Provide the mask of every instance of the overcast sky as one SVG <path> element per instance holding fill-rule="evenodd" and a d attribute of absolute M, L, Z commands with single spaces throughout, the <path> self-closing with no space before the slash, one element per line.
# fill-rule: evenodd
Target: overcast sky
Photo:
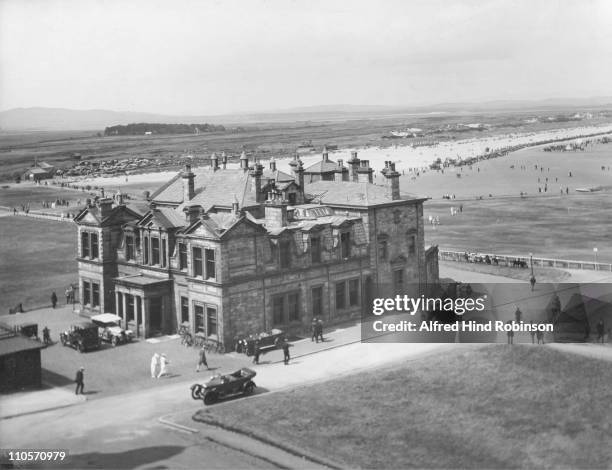
<path fill-rule="evenodd" d="M 612 0 L 396 0 L 361 1 L 301 0 L 172 0 L 0 0 L 0 110 L 35 106 L 142 111 L 176 114 L 215 114 L 331 104 L 402 105 L 506 99 L 612 96 Z"/>

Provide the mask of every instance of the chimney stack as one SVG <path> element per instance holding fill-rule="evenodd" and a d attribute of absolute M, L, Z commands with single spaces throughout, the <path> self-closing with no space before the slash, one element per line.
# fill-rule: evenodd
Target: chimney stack
<path fill-rule="evenodd" d="M 384 175 L 387 188 L 387 195 L 390 199 L 395 200 L 400 199 L 400 191 L 399 178 L 400 174 L 395 170 L 395 163 L 389 161 L 385 162 L 386 166 L 384 170 L 382 170 L 383 175 Z"/>
<path fill-rule="evenodd" d="M 269 196 L 270 198 L 265 204 L 265 225 L 267 229 L 279 228 L 287 226 L 288 221 L 287 212 L 287 202 L 282 200 L 282 197 L 280 193 L 276 191 L 272 191 Z"/>
<path fill-rule="evenodd" d="M 233 195 L 232 211 L 235 216 L 238 216 L 240 212 L 239 206 L 239 202 L 236 196 L 236 194 Z"/>
<path fill-rule="evenodd" d="M 276 162 L 273 156 L 270 160 L 269 165 L 270 170 L 274 172 L 276 171 Z"/>
<path fill-rule="evenodd" d="M 121 193 L 120 189 L 116 195 L 116 199 L 117 205 L 124 205 L 124 198 L 122 192 Z"/>
<path fill-rule="evenodd" d="M 240 160 L 240 167 L 244 172 L 248 171 L 249 167 L 248 161 L 248 157 L 247 157 L 245 152 L 244 151 L 241 153 Z"/>
<path fill-rule="evenodd" d="M 190 205 L 192 206 L 186 206 L 183 208 L 183 212 L 184 212 L 187 225 L 189 226 L 195 223 L 198 219 L 199 218 L 200 206 L 194 205 Z"/>
<path fill-rule="evenodd" d="M 251 190 L 254 195 L 257 202 L 263 202 L 261 182 L 261 177 L 263 173 L 263 167 L 260 163 L 256 163 L 250 170 L 249 174 L 251 178 Z"/>
<path fill-rule="evenodd" d="M 322 156 L 322 160 L 326 162 L 329 160 L 329 156 L 328 151 L 326 146 L 324 146 L 323 149 Z"/>
<path fill-rule="evenodd" d="M 222 169 L 225 170 L 227 166 L 228 158 L 224 151 L 222 154 Z"/>
<path fill-rule="evenodd" d="M 361 183 L 373 183 L 373 169 L 369 165 L 369 160 L 360 160 L 359 162 L 360 166 L 357 170 L 357 181 Z"/>
<path fill-rule="evenodd" d="M 191 164 L 186 164 L 184 168 L 183 172 L 181 172 L 181 176 L 183 183 L 183 202 L 187 202 L 191 200 L 195 195 L 195 189 L 194 180 L 195 176 L 191 169 Z"/>
<path fill-rule="evenodd" d="M 360 163 L 360 161 L 357 156 L 357 151 L 351 151 L 351 158 L 348 162 L 350 169 L 350 175 L 349 177 L 350 181 L 357 182 L 358 180 L 358 173 L 357 171 L 359 167 Z"/>
<path fill-rule="evenodd" d="M 98 200 L 98 206 L 100 213 L 101 218 L 103 219 L 109 215 L 112 210 L 112 206 L 113 200 L 110 198 L 102 198 Z"/>
<path fill-rule="evenodd" d="M 344 173 L 343 160 L 339 159 L 338 162 L 337 168 L 335 172 L 334 177 L 335 182 L 342 182 L 344 179 Z"/>

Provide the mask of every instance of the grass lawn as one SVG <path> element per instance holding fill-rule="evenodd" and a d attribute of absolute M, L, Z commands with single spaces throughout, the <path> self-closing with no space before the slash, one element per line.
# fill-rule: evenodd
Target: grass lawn
<path fill-rule="evenodd" d="M 612 390 L 610 386 L 611 363 L 562 353 L 545 347 L 492 345 L 460 352 L 453 356 L 442 354 L 384 370 L 352 376 L 295 390 L 264 395 L 257 399 L 235 401 L 227 406 L 211 407 L 197 413 L 193 419 L 220 423 L 304 449 L 352 467 L 381 468 L 608 468 L 612 457 Z"/>
<path fill-rule="evenodd" d="M 513 198 L 485 199 L 481 201 L 433 201 L 426 203 L 424 212 L 426 237 L 426 243 L 439 245 L 441 249 L 515 255 L 528 255 L 531 251 L 535 256 L 588 261 L 593 261 L 593 247 L 598 247 L 597 259 L 601 262 L 612 262 L 612 239 L 609 228 L 612 223 L 612 191 L 570 196 L 533 197 L 525 199 Z M 464 204 L 463 213 L 450 217 L 450 208 Z M 427 222 L 429 215 L 440 217 L 440 224 L 434 228 Z"/>
<path fill-rule="evenodd" d="M 51 293 L 55 291 L 61 303 L 65 301 L 64 292 L 68 285 L 78 280 L 76 259 L 76 227 L 73 223 L 34 219 L 17 216 L 0 217 L 0 300 L 3 309 L 2 313 L 8 313 L 8 309 L 21 302 L 26 310 L 49 305 Z"/>
<path fill-rule="evenodd" d="M 531 275 L 531 269 L 522 269 L 504 266 L 498 266 L 479 263 L 456 262 L 450 261 L 439 261 L 439 265 L 442 271 L 444 267 L 448 267 L 458 269 L 465 271 L 482 273 L 522 280 L 529 282 Z M 571 277 L 569 273 L 560 269 L 552 268 L 548 268 L 534 267 L 534 275 L 539 283 L 548 283 L 569 282 Z"/>

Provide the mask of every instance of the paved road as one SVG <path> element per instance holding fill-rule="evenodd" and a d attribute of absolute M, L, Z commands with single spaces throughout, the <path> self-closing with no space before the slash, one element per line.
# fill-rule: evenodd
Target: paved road
<path fill-rule="evenodd" d="M 157 421 L 160 416 L 176 413 L 195 412 L 203 406 L 200 402 L 194 402 L 189 395 L 189 387 L 195 380 L 169 382 L 129 393 L 90 400 L 65 408 L 0 420 L 0 433 L 3 447 L 54 447 L 65 448 L 79 454 L 77 458 L 79 468 L 97 464 L 111 465 L 119 459 L 126 459 L 124 466 L 136 467 L 147 464 L 165 465 L 174 468 L 188 468 L 201 467 L 205 461 L 214 468 L 269 468 L 271 463 L 212 443 L 195 435 L 189 435 L 164 427 Z M 444 348 L 451 349 L 456 345 L 418 344 L 364 344 L 359 342 L 336 347 L 347 340 L 359 338 L 359 326 L 353 326 L 326 335 L 326 342 L 317 344 L 307 340 L 295 343 L 291 354 L 296 356 L 287 366 L 276 361 L 281 359 L 280 352 L 276 351 L 263 357 L 271 363 L 253 366 L 258 371 L 257 381 L 260 393 L 284 389 L 318 381 L 327 380 L 342 375 L 383 366 Z"/>

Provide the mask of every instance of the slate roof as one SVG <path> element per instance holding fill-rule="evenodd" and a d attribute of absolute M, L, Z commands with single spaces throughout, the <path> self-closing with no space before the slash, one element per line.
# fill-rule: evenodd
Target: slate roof
<path fill-rule="evenodd" d="M 107 225 L 110 221 L 115 222 L 120 216 L 125 222 L 129 222 L 132 217 L 140 218 L 144 216 L 147 208 L 137 204 L 128 204 L 130 205 L 113 206 L 108 216 L 102 219 L 99 208 L 98 206 L 88 207 L 83 208 L 81 212 L 74 219 L 77 223 L 88 213 L 92 215 L 96 219 L 97 223 Z"/>
<path fill-rule="evenodd" d="M 187 205 L 199 205 L 207 211 L 214 206 L 231 207 L 234 199 L 235 194 L 240 207 L 251 206 L 256 204 L 255 194 L 251 192 L 251 178 L 248 173 L 241 169 L 219 169 L 214 172 L 211 168 L 194 172 L 195 197 Z M 152 202 L 162 202 L 178 204 L 180 212 L 187 201 L 183 201 L 183 184 L 181 176 L 177 175 L 164 185 L 151 196 Z"/>
<path fill-rule="evenodd" d="M 305 174 L 317 174 L 335 172 L 338 167 L 337 162 L 330 160 L 324 161 L 326 160 L 321 160 L 307 167 L 304 171 Z M 342 168 L 345 169 L 344 165 Z"/>
<path fill-rule="evenodd" d="M 263 171 L 262 179 L 267 180 L 273 179 L 277 182 L 291 182 L 296 181 L 294 177 L 286 173 L 279 170 L 274 171 L 267 169 Z"/>
<path fill-rule="evenodd" d="M 427 199 L 408 195 L 402 195 L 399 200 L 393 200 L 388 196 L 386 187 L 369 183 L 355 182 L 318 181 L 306 185 L 305 192 L 307 199 L 315 199 L 323 204 L 365 207 L 382 204 L 404 201 L 415 201 L 419 200 L 423 201 Z"/>

